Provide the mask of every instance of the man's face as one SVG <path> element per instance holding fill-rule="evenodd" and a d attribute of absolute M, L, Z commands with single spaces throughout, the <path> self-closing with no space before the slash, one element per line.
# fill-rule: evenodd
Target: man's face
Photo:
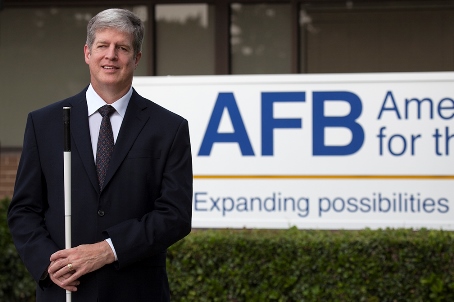
<path fill-rule="evenodd" d="M 118 90 L 129 89 L 132 82 L 133 73 L 141 57 L 141 52 L 134 58 L 134 51 L 132 43 L 133 39 L 133 35 L 113 29 L 104 29 L 96 32 L 95 39 L 91 49 L 86 44 L 84 48 L 85 60 L 89 66 L 91 78 L 91 82 L 94 88 L 104 89 L 108 88 Z"/>

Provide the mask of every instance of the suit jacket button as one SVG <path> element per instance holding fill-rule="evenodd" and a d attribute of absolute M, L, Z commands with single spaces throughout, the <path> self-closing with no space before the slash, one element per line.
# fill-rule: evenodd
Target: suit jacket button
<path fill-rule="evenodd" d="M 103 214 L 105 214 L 103 210 L 98 210 L 98 212 L 97 212 L 100 217 L 101 215 L 101 217 L 105 215 Z"/>

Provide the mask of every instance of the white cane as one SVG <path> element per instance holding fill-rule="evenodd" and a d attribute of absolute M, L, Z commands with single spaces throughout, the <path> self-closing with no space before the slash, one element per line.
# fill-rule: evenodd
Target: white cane
<path fill-rule="evenodd" d="M 63 154 L 64 158 L 64 201 L 65 223 L 65 248 L 67 249 L 72 247 L 71 244 L 71 148 L 70 125 L 70 113 L 71 107 L 63 107 L 63 118 L 64 140 L 64 150 Z M 66 290 L 66 301 L 71 302 L 72 300 L 71 291 Z"/>

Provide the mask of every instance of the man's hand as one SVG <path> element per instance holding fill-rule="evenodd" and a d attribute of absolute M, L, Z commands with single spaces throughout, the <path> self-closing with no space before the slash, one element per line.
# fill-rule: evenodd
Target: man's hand
<path fill-rule="evenodd" d="M 67 286 L 62 284 L 66 284 L 66 280 L 71 277 L 73 272 L 72 272 L 64 274 L 60 277 L 57 278 L 55 277 L 51 274 L 49 274 L 50 279 L 56 284 L 63 288 L 64 289 L 73 292 L 77 291 L 77 287 L 80 283 L 80 281 L 76 280 L 72 282 L 67 283 Z"/>
<path fill-rule="evenodd" d="M 77 247 L 63 250 L 61 250 L 51 255 L 50 259 L 51 263 L 48 269 L 49 274 L 52 281 L 63 289 L 71 291 L 76 291 L 77 287 L 80 283 L 78 280 L 81 276 L 94 271 L 106 265 L 115 261 L 115 257 L 111 248 L 106 241 L 93 244 L 81 245 Z"/>

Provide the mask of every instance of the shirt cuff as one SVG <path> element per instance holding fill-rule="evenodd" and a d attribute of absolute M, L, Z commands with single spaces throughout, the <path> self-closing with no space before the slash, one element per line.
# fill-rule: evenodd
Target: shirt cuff
<path fill-rule="evenodd" d="M 111 238 L 109 238 L 104 240 L 108 243 L 112 250 L 114 254 L 115 260 L 116 261 L 118 260 L 116 252 L 112 242 Z"/>

